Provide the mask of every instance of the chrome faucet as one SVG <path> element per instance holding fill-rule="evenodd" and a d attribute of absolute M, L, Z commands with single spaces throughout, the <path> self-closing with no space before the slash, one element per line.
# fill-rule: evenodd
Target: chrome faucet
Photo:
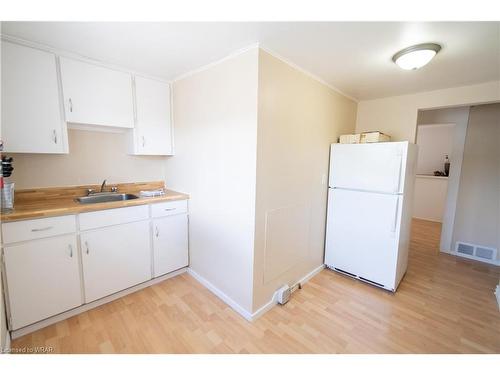
<path fill-rule="evenodd" d="M 102 183 L 100 189 L 101 190 L 97 193 L 94 189 L 87 189 L 86 191 L 88 196 L 96 194 L 109 194 L 109 192 L 105 192 L 105 189 L 107 180 L 105 179 Z M 110 192 L 112 193 L 116 193 L 118 192 L 118 188 L 117 186 L 113 186 L 110 188 Z"/>

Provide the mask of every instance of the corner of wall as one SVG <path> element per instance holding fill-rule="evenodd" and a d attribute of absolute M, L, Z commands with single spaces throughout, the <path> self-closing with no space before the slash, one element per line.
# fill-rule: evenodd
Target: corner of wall
<path fill-rule="evenodd" d="M 330 144 L 337 141 L 338 135 L 355 130 L 357 102 L 345 96 L 310 74 L 264 48 L 259 48 L 258 98 L 256 212 L 255 219 L 253 302 L 252 314 L 253 320 L 276 304 L 275 291 L 284 284 L 292 285 L 323 268 L 324 244 L 324 232 L 326 216 L 327 182 Z M 293 241 L 299 246 L 289 246 L 291 234 L 296 235 L 300 241 Z"/>

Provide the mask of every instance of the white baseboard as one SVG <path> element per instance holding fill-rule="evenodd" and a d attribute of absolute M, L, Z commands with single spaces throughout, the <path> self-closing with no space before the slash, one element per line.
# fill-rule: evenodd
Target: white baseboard
<path fill-rule="evenodd" d="M 122 297 L 129 294 L 153 285 L 183 273 L 186 272 L 187 268 L 184 268 L 153 279 L 118 292 L 100 299 L 77 307 L 62 313 L 48 318 L 25 327 L 20 328 L 11 332 L 12 339 L 15 339 L 43 328 L 84 312 Z"/>
<path fill-rule="evenodd" d="M 500 310 L 500 284 L 498 284 L 495 291 L 495 295 L 497 300 L 498 308 L 499 306 L 499 312 Z"/>
<path fill-rule="evenodd" d="M 252 321 L 255 320 L 277 304 L 277 296 L 276 291 L 272 296 L 271 300 L 262 306 L 253 313 L 249 312 L 236 302 L 207 280 L 190 268 L 189 268 L 187 272 L 208 289 L 248 321 Z M 297 281 L 294 285 L 297 283 L 304 284 L 314 276 L 323 270 L 325 266 L 323 264 L 313 270 Z"/>
<path fill-rule="evenodd" d="M 228 305 L 234 310 L 250 322 L 252 319 L 252 314 L 245 309 L 206 279 L 197 273 L 190 267 L 187 272 L 208 289 Z"/>
<path fill-rule="evenodd" d="M 500 260 L 492 260 L 484 259 L 466 254 L 459 253 L 455 251 L 443 249 L 440 249 L 440 252 L 455 256 L 461 258 L 463 258 L 479 262 L 484 263 L 490 264 L 496 266 L 500 266 Z"/>
<path fill-rule="evenodd" d="M 303 284 L 307 283 L 310 279 L 319 273 L 326 267 L 325 264 L 322 264 L 303 277 L 303 278 L 298 281 L 299 283 Z"/>
<path fill-rule="evenodd" d="M 265 304 L 255 311 L 252 315 L 252 321 L 258 318 L 268 311 L 277 304 L 277 292 L 275 292 L 272 297 L 270 301 Z M 324 264 L 319 266 L 291 285 L 299 284 L 304 284 L 321 271 L 325 268 Z"/>

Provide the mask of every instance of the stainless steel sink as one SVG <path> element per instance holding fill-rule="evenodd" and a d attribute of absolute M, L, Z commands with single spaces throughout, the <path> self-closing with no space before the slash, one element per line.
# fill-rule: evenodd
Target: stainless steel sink
<path fill-rule="evenodd" d="M 88 204 L 108 202 L 122 201 L 140 198 L 133 194 L 106 193 L 95 193 L 90 195 L 76 198 L 76 201 L 82 204 Z"/>

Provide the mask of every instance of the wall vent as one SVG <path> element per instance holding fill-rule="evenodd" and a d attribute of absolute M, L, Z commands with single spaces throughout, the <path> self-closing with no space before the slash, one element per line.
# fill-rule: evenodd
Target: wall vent
<path fill-rule="evenodd" d="M 465 254 L 473 256 L 474 254 L 474 246 L 468 244 L 462 243 L 458 243 L 457 241 L 457 247 L 456 251 L 459 253 Z"/>
<path fill-rule="evenodd" d="M 494 249 L 487 248 L 481 247 L 476 247 L 475 255 L 478 257 L 490 260 L 494 260 L 496 257 L 496 253 Z"/>
<path fill-rule="evenodd" d="M 457 241 L 455 249 L 457 255 L 472 259 L 495 264 L 498 264 L 497 257 L 497 249 L 491 248 L 486 247 Z"/>

